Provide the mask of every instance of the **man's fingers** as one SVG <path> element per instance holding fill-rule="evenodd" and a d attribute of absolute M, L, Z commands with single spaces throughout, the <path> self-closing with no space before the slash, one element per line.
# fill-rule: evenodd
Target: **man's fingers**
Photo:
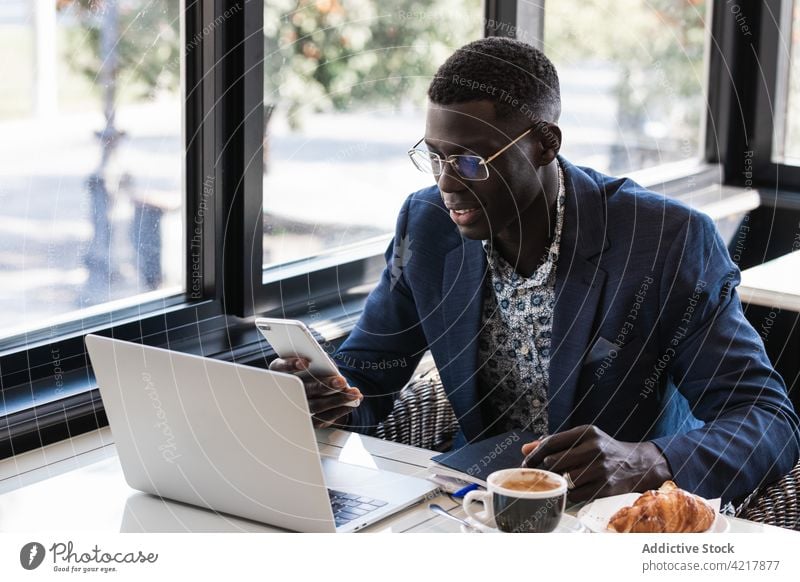
<path fill-rule="evenodd" d="M 546 439 L 548 445 L 551 451 L 563 450 L 576 445 L 590 438 L 606 434 L 593 425 L 581 425 L 568 430 L 554 434 Z"/>
<path fill-rule="evenodd" d="M 301 371 L 307 369 L 308 365 L 308 360 L 297 357 L 292 357 L 288 358 L 277 358 L 270 363 L 269 370 L 287 373 L 291 373 Z"/>
<path fill-rule="evenodd" d="M 568 473 L 575 490 L 594 484 L 602 484 L 606 482 L 607 477 L 602 466 L 595 464 L 582 467 L 575 467 L 569 470 L 554 471 L 562 475 Z"/>
<path fill-rule="evenodd" d="M 527 456 L 532 451 L 540 445 L 542 439 L 539 439 L 522 445 L 522 454 Z"/>
<path fill-rule="evenodd" d="M 307 373 L 299 375 L 303 381 L 306 394 L 313 412 L 315 411 L 310 401 L 337 395 L 339 407 L 344 402 L 351 402 L 363 397 L 357 388 L 348 386 L 347 380 L 340 375 L 322 377 L 318 378 Z M 270 363 L 269 370 L 289 373 L 306 372 L 308 365 L 308 360 L 300 357 L 291 357 L 289 358 L 277 358 Z M 323 410 L 330 409 L 329 402 L 324 400 L 316 405 L 329 407 Z"/>
<path fill-rule="evenodd" d="M 308 400 L 330 396 L 336 394 L 341 394 L 341 390 L 332 387 L 322 382 L 315 380 L 306 380 L 304 383 L 306 393 Z"/>
<path fill-rule="evenodd" d="M 539 441 L 539 445 L 528 462 L 528 467 L 536 467 L 540 465 L 545 457 L 554 453 L 567 450 L 592 437 L 604 434 L 593 425 L 582 425 L 565 431 L 551 435 Z"/>
<path fill-rule="evenodd" d="M 548 437 L 533 442 L 523 446 L 523 452 L 526 456 L 527 461 L 526 466 L 530 468 L 535 468 L 540 465 L 542 460 L 548 453 L 549 449 L 547 445 Z"/>
<path fill-rule="evenodd" d="M 551 443 L 552 439 L 558 435 L 552 435 L 529 444 L 539 443 L 535 447 L 531 446 L 528 454 L 532 455 L 528 458 L 527 467 L 536 468 L 540 465 L 545 457 L 552 453 L 561 450 L 553 447 Z"/>
<path fill-rule="evenodd" d="M 360 394 L 357 388 L 349 387 L 345 379 L 339 375 L 334 377 L 329 377 L 319 380 L 306 379 L 304 382 L 307 398 L 314 398 L 339 394 Z"/>
<path fill-rule="evenodd" d="M 345 406 L 347 403 L 359 400 L 359 395 L 355 394 L 335 394 L 335 395 L 312 398 L 308 398 L 309 409 L 313 415 L 317 415 L 322 412 Z"/>
<path fill-rule="evenodd" d="M 574 469 L 582 469 L 595 464 L 598 459 L 600 452 L 594 443 L 589 441 L 578 444 L 564 451 L 549 454 L 542 459 L 541 468 L 558 473 Z"/>

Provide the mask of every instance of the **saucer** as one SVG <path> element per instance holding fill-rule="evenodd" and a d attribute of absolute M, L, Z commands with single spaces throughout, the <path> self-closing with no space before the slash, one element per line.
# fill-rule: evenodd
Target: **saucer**
<path fill-rule="evenodd" d="M 568 514 L 562 514 L 559 524 L 552 533 L 583 533 L 588 531 L 576 517 Z M 474 529 L 470 530 L 464 526 L 460 526 L 462 533 L 506 533 L 494 527 L 491 527 L 468 516 L 464 518 Z M 486 514 L 485 511 L 477 514 L 483 518 Z"/>

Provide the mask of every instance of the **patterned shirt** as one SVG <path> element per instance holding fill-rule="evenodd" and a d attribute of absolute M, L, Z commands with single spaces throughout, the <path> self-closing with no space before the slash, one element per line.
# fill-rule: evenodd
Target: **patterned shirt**
<path fill-rule="evenodd" d="M 479 370 L 478 377 L 483 415 L 491 434 L 522 428 L 543 435 L 548 432 L 547 407 L 552 320 L 555 297 L 555 277 L 564 217 L 565 193 L 563 170 L 557 161 L 558 169 L 557 217 L 555 231 L 550 248 L 532 275 L 526 278 L 519 274 L 492 246 L 491 241 L 483 241 L 488 261 L 489 273 L 485 280 L 481 330 L 479 340 L 479 362 L 484 364 Z"/>

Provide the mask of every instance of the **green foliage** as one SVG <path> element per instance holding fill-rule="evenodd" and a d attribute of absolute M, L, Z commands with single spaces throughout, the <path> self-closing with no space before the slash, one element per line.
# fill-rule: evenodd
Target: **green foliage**
<path fill-rule="evenodd" d="M 672 119 L 672 127 L 679 126 L 681 135 L 672 136 L 697 141 L 696 129 L 704 109 L 702 100 L 698 99 L 705 81 L 703 54 L 704 49 L 706 0 L 583 0 L 577 13 L 576 2 L 547 2 L 545 51 L 557 66 L 596 61 L 614 62 L 621 69 L 621 77 L 615 92 L 620 104 L 620 123 L 627 129 L 640 129 L 644 119 Z"/>
<path fill-rule="evenodd" d="M 303 111 L 344 110 L 364 105 L 424 101 L 425 90 L 438 65 L 459 46 L 481 36 L 481 0 L 398 0 L 390 3 L 371 0 L 270 0 L 265 2 L 265 103 L 281 103 L 287 109 L 290 123 L 299 126 Z"/>
<path fill-rule="evenodd" d="M 115 2 L 118 8 L 118 18 L 115 35 L 118 41 L 115 46 L 117 65 L 114 74 L 118 86 L 134 96 L 150 97 L 159 91 L 176 91 L 180 85 L 180 2 L 176 0 L 58 0 L 58 8 L 62 16 L 75 21 L 76 25 L 68 36 L 67 55 L 71 68 L 81 73 L 92 82 L 97 90 L 103 90 L 99 82 L 105 59 L 101 43 L 102 27 L 109 23 L 104 17 L 111 2 Z"/>

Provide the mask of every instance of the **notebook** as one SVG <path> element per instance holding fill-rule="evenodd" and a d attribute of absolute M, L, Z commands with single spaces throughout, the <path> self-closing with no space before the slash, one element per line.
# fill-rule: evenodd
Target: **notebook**
<path fill-rule="evenodd" d="M 433 474 L 457 478 L 486 487 L 486 477 L 494 471 L 520 466 L 524 458 L 521 449 L 522 445 L 537 440 L 541 436 L 531 432 L 519 430 L 508 432 L 432 457 L 428 468 Z"/>

